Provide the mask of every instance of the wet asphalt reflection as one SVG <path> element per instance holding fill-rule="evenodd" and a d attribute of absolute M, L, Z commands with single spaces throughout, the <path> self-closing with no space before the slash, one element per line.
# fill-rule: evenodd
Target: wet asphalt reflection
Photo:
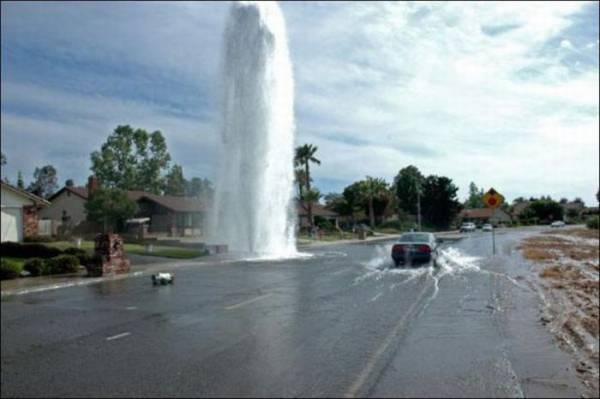
<path fill-rule="evenodd" d="M 492 258 L 489 234 L 478 232 L 466 236 L 462 241 L 443 243 L 439 266 L 393 268 L 389 254 L 392 243 L 335 245 L 309 251 L 311 256 L 290 260 L 240 262 L 179 268 L 175 285 L 153 287 L 147 276 L 2 299 L 2 396 L 286 396 L 419 396 L 474 397 L 575 396 L 580 388 L 566 356 L 556 348 L 550 335 L 537 321 L 538 301 L 521 278 L 529 272 L 515 247 L 519 240 L 534 229 L 498 231 L 497 241 L 498 254 Z"/>

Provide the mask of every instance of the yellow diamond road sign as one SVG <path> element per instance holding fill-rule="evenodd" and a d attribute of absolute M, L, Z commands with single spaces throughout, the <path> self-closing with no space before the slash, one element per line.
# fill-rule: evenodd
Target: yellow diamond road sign
<path fill-rule="evenodd" d="M 483 195 L 482 200 L 484 202 L 485 206 L 491 208 L 495 208 L 501 205 L 504 201 L 504 197 L 499 193 L 492 188 L 489 191 Z"/>

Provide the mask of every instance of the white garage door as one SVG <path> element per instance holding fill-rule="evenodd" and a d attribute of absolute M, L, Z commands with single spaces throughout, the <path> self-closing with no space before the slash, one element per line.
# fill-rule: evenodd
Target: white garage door
<path fill-rule="evenodd" d="M 20 242 L 22 239 L 22 234 L 23 230 L 22 223 L 22 208 L 10 208 L 6 207 L 1 209 L 1 235 L 0 237 L 2 242 L 7 241 L 13 241 Z"/>

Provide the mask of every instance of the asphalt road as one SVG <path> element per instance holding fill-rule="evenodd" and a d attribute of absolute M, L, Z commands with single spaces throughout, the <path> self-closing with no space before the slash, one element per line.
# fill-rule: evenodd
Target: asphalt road
<path fill-rule="evenodd" d="M 389 269 L 389 243 L 330 246 L 311 251 L 312 257 L 278 262 L 241 262 L 178 268 L 175 285 L 154 287 L 148 276 L 4 298 L 1 304 L 1 397 L 66 396 L 251 396 L 270 397 L 291 396 L 534 397 L 579 396 L 581 388 L 567 356 L 557 349 L 552 337 L 538 321 L 538 300 L 522 278 L 530 271 L 515 249 L 520 237 L 536 232 L 532 229 L 497 232 L 498 254 L 492 258 L 490 233 L 475 233 L 458 242 L 444 244 L 444 255 L 439 268 Z"/>

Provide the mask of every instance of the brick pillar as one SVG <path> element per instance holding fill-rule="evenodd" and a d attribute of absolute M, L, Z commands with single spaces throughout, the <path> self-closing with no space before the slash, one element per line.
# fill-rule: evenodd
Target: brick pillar
<path fill-rule="evenodd" d="M 24 237 L 29 237 L 34 236 L 38 234 L 38 222 L 37 209 L 35 205 L 23 206 L 23 221 Z"/>

